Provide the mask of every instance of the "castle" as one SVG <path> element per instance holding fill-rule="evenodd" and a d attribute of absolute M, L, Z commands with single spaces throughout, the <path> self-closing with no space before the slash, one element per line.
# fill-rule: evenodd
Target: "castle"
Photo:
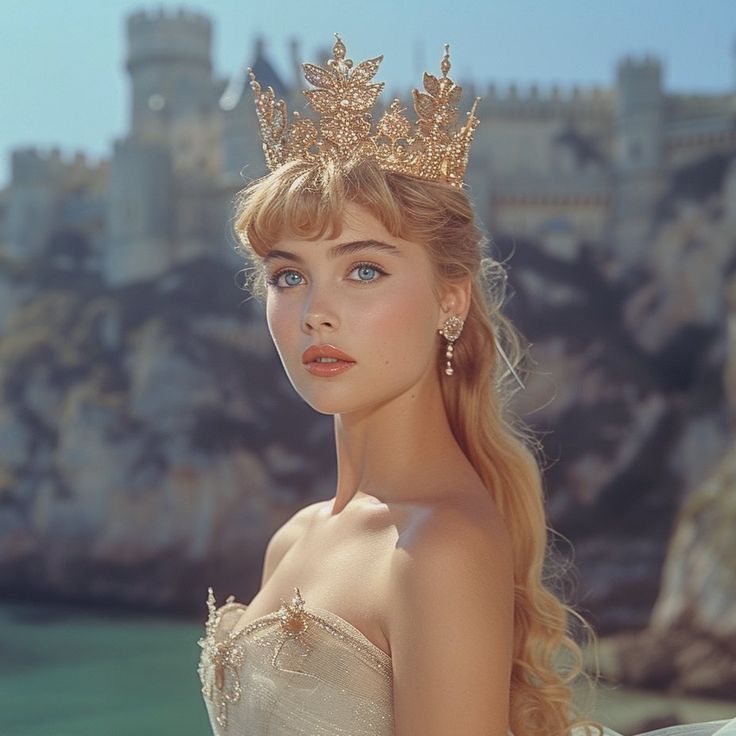
<path fill-rule="evenodd" d="M 240 264 L 233 251 L 230 230 L 233 197 L 246 181 L 266 173 L 252 97 L 244 69 L 233 81 L 214 77 L 211 57 L 212 23 L 199 12 L 159 9 L 134 13 L 127 18 L 127 70 L 131 88 L 129 129 L 125 138 L 116 141 L 110 158 L 93 165 L 80 153 L 66 161 L 58 150 L 17 149 L 12 152 L 10 182 L 0 193 L 0 246 L 10 258 L 53 257 L 55 250 L 73 255 L 88 268 L 98 269 L 112 286 L 155 277 L 174 265 L 205 253 Z M 613 86 L 541 93 L 536 85 L 522 94 L 514 84 L 504 91 L 462 80 L 461 118 L 476 94 L 482 97 L 476 113 L 479 118 L 466 179 L 477 211 L 489 232 L 534 237 L 562 257 L 573 258 L 581 242 L 614 244 L 621 263 L 634 262 L 651 226 L 653 209 L 665 183 L 676 168 L 715 152 L 736 153 L 736 93 L 685 95 L 664 91 L 661 61 L 650 57 L 621 59 Z M 251 65 L 259 81 L 286 99 L 289 110 L 305 108 L 297 43 L 291 46 L 291 80 L 280 79 L 258 41 Z M 730 166 L 727 190 L 736 197 L 736 166 Z"/>

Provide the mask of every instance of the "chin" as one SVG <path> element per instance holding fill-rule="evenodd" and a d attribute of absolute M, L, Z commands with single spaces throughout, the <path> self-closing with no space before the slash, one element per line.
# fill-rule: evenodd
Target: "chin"
<path fill-rule="evenodd" d="M 298 392 L 302 400 L 318 413 L 326 415 L 346 414 L 358 408 L 353 395 L 344 396 L 328 396 L 323 392 L 312 390 Z"/>
<path fill-rule="evenodd" d="M 292 386 L 301 399 L 316 411 L 325 414 L 333 414 L 342 412 L 351 402 L 351 397 L 354 397 L 354 389 L 338 385 L 338 381 L 342 380 L 341 377 L 330 378 L 316 377 L 311 376 L 304 368 L 300 366 L 297 373 L 298 379 L 291 372 L 287 371 L 287 375 Z"/>
<path fill-rule="evenodd" d="M 301 398 L 312 408 L 319 413 L 327 415 L 348 415 L 355 412 L 369 412 L 391 402 L 402 394 L 405 390 L 391 390 L 386 387 L 379 393 L 378 388 L 374 385 L 360 392 L 354 388 L 350 389 L 341 388 L 334 391 L 312 389 L 304 392 L 298 391 Z"/>
<path fill-rule="evenodd" d="M 317 385 L 298 385 L 292 384 L 302 400 L 318 413 L 326 415 L 346 414 L 376 403 L 380 399 L 370 396 L 366 397 L 362 394 L 356 391 L 355 387 L 339 386 L 330 379 L 316 378 Z M 358 396 L 362 396 L 362 400 L 359 400 Z"/>

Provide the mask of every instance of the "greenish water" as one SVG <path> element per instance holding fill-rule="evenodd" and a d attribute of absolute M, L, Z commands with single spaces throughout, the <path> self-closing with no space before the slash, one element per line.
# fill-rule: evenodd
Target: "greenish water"
<path fill-rule="evenodd" d="M 0 605 L 0 733 L 9 736 L 211 736 L 196 669 L 200 650 L 197 641 L 204 629 L 195 622 L 149 617 L 124 618 L 63 607 L 12 603 Z"/>
<path fill-rule="evenodd" d="M 200 651 L 197 640 L 203 633 L 205 611 L 200 622 L 150 616 L 124 617 L 60 606 L 8 603 L 0 605 L 0 735 L 10 736 L 211 736 L 196 669 Z M 647 717 L 670 715 L 681 721 L 713 720 L 736 717 L 736 702 L 729 703 L 637 692 L 605 686 L 597 690 L 593 717 L 626 735 Z"/>

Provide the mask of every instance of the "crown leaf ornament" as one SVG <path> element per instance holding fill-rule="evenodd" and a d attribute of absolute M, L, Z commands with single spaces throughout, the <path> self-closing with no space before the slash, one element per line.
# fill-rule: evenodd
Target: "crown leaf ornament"
<path fill-rule="evenodd" d="M 473 133 L 479 122 L 474 112 L 481 97 L 476 98 L 463 126 L 454 131 L 462 89 L 447 76 L 450 70 L 449 44 L 445 44 L 445 52 L 440 65 L 442 77 L 425 72 L 423 76 L 424 91 L 411 90 L 417 121 L 414 127 L 408 119 L 397 97 L 391 102 L 372 131 L 372 110 L 385 84 L 372 81 L 384 56 L 368 59 L 354 66 L 339 35 L 335 33 L 336 40 L 332 49 L 333 57 L 322 67 L 308 63 L 302 64 L 305 79 L 316 89 L 303 90 L 309 105 L 319 117 L 319 129 L 312 119 L 302 117 L 296 110 L 289 123 L 284 99 L 277 100 L 271 85 L 264 91 L 249 67 L 249 73 L 267 166 L 271 171 L 290 161 L 297 160 L 321 163 L 331 160 L 338 164 L 354 158 L 374 158 L 382 169 L 410 175 L 427 180 L 444 182 L 454 187 L 462 187 Z"/>

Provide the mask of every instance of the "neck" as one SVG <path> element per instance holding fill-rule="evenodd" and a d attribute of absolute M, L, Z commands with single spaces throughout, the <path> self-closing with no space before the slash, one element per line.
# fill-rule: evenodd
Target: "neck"
<path fill-rule="evenodd" d="M 405 392 L 387 401 L 364 410 L 334 415 L 338 482 L 331 515 L 337 514 L 354 499 L 372 497 L 383 503 L 419 501 L 453 490 L 451 485 L 460 483 L 459 472 L 476 474 L 451 432 L 437 376 L 432 367 L 420 381 Z"/>

